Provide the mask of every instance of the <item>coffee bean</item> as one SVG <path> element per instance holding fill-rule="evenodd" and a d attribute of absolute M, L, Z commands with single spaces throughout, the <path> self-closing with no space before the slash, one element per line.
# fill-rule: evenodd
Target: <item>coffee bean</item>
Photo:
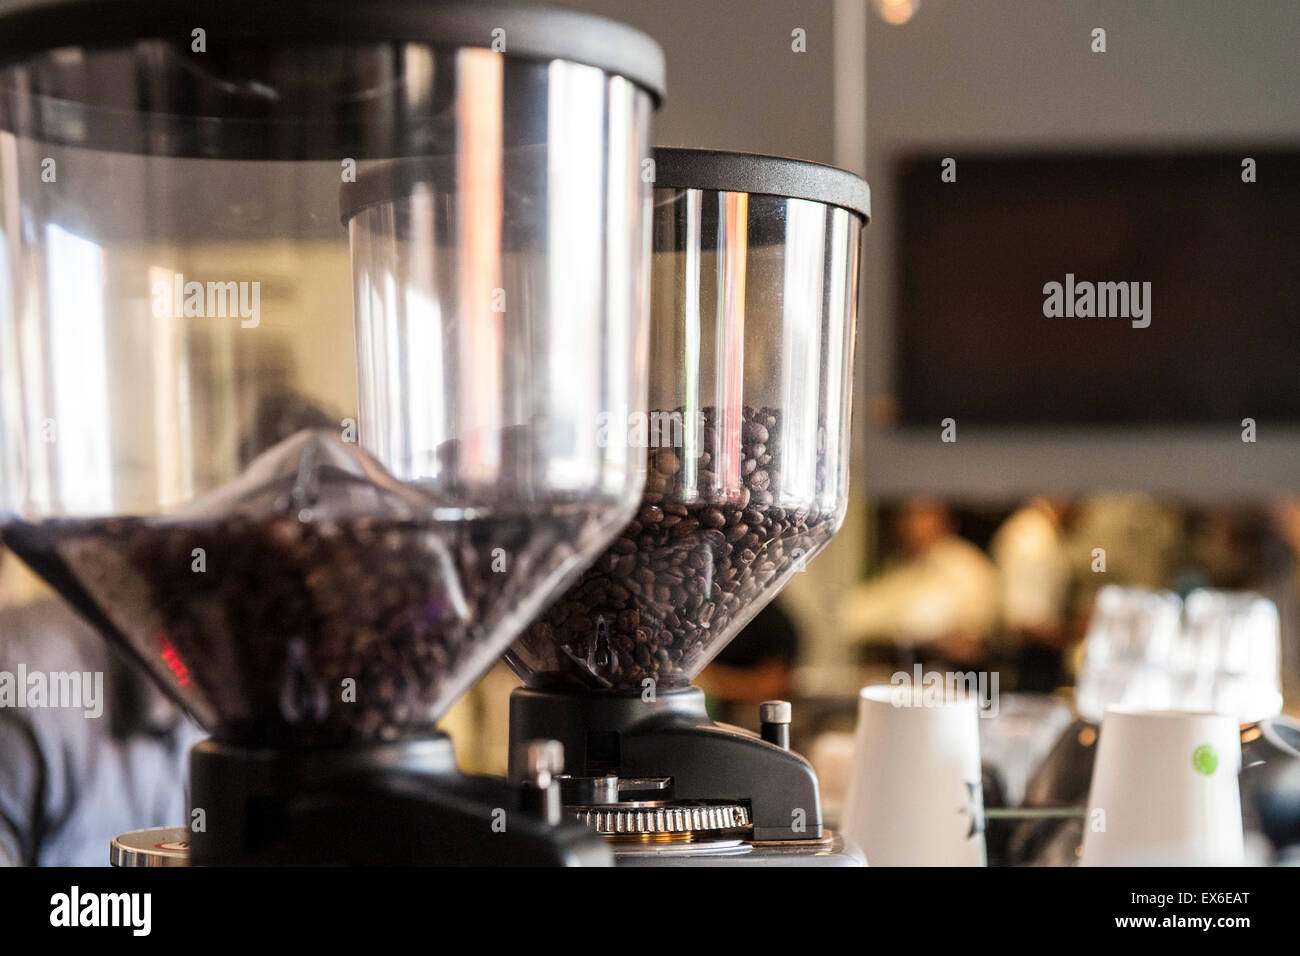
<path fill-rule="evenodd" d="M 642 508 L 638 515 L 639 521 L 646 525 L 653 524 L 658 524 L 663 521 L 664 514 L 661 508 L 655 505 L 651 504 Z"/>
<path fill-rule="evenodd" d="M 509 632 L 516 609 L 532 597 L 537 584 L 563 569 L 575 543 L 596 533 L 599 508 L 565 505 L 551 513 L 497 511 L 492 517 L 446 522 L 352 514 L 315 522 L 293 513 L 182 520 L 164 518 L 65 519 L 6 525 L 0 535 L 75 604 L 102 619 L 100 627 L 149 665 L 161 683 L 209 730 L 224 737 L 273 746 L 388 739 L 426 733 Z M 547 625 L 568 640 L 596 629 L 592 606 L 633 599 L 615 576 L 621 560 L 613 550 L 614 562 L 585 582 L 591 601 L 564 599 Z M 206 562 L 200 571 L 193 564 L 197 548 Z M 292 502 L 287 492 L 267 499 Z M 344 695 L 346 679 L 356 695 Z"/>
<path fill-rule="evenodd" d="M 796 570 L 794 555 L 814 554 L 830 537 L 832 522 L 798 500 L 780 501 L 780 415 L 778 410 L 745 408 L 742 419 L 706 406 L 703 447 L 695 460 L 694 488 L 683 485 L 692 469 L 683 468 L 680 454 L 664 449 L 653 450 L 640 512 L 608 548 L 617 561 L 598 560 L 569 590 L 585 608 L 585 617 L 607 619 L 616 636 L 632 641 L 633 651 L 594 664 L 584 649 L 583 631 L 570 625 L 564 600 L 553 605 L 515 643 L 506 658 L 530 685 L 638 690 L 646 677 L 667 688 L 688 683 L 718 649 L 735 635 L 739 619 L 755 600 L 767 600 Z M 739 463 L 740 476 L 712 471 L 713 462 Z M 825 482 L 824 461 L 816 461 L 818 484 Z M 730 435 L 741 447 L 718 445 Z"/>
<path fill-rule="evenodd" d="M 679 456 L 670 449 L 660 449 L 653 455 L 655 470 L 665 476 L 672 477 L 680 468 Z"/>

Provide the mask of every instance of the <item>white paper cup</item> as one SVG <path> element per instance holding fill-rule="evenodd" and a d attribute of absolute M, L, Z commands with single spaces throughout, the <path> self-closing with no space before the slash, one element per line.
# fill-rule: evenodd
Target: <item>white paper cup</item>
<path fill-rule="evenodd" d="M 975 698 L 942 696 L 927 701 L 924 690 L 880 685 L 861 690 L 853 766 L 844 813 L 844 832 L 862 848 L 871 866 L 982 866 L 986 864 L 977 707 Z"/>
<path fill-rule="evenodd" d="M 1239 728 L 1235 716 L 1181 711 L 1152 711 L 1111 708 L 1104 714 L 1085 821 L 1082 864 L 1088 866 L 1159 865 L 1163 866 L 1240 865 L 1244 860 L 1244 844 L 1238 778 L 1241 759 Z"/>

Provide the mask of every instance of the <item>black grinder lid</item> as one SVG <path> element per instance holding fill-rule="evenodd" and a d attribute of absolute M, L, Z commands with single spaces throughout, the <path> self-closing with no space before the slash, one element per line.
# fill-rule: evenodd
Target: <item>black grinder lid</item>
<path fill-rule="evenodd" d="M 653 152 L 655 167 L 655 187 L 764 194 L 812 201 L 840 207 L 856 214 L 865 222 L 870 221 L 870 188 L 865 180 L 843 169 L 809 161 L 785 157 L 722 150 L 680 147 L 656 147 Z"/>
<path fill-rule="evenodd" d="M 545 61 L 559 59 L 593 66 L 635 81 L 661 102 L 665 88 L 665 64 L 662 50 L 652 38 L 634 28 L 600 16 L 558 7 L 479 0 L 184 0 L 8 0 L 0 3 L 0 65 L 62 47 L 104 48 L 129 45 L 139 40 L 158 39 L 189 47 L 192 29 L 203 28 L 213 38 L 329 44 L 378 41 L 426 43 L 432 46 L 493 48 L 494 43 L 503 44 L 506 56 Z"/>
<path fill-rule="evenodd" d="M 559 61 L 592 67 L 635 84 L 656 104 L 664 89 L 664 59 L 659 45 L 643 33 L 605 18 L 558 8 L 481 0 L 0 0 L 0 128 L 37 141 L 118 153 L 205 159 L 313 161 L 425 155 L 454 149 L 458 74 L 443 61 L 467 49 L 498 51 L 510 82 L 522 84 L 501 106 L 510 145 L 544 140 L 546 117 L 527 85 L 544 82 L 551 63 Z M 434 62 L 407 55 L 409 47 L 431 50 Z"/>

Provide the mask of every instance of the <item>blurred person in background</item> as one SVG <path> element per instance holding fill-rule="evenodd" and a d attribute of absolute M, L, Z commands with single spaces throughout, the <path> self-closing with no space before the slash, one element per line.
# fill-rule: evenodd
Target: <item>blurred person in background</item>
<path fill-rule="evenodd" d="M 895 665 L 917 661 L 930 666 L 966 669 L 990 662 L 990 640 L 998 623 L 1000 590 L 996 567 L 978 547 L 958 535 L 951 510 L 944 503 L 924 497 L 907 501 L 898 512 L 897 543 L 903 558 L 901 565 L 855 587 L 845 597 L 842 612 L 845 639 L 861 644 L 892 643 Z"/>
<path fill-rule="evenodd" d="M 1016 644 L 1017 690 L 1050 692 L 1068 680 L 1064 651 L 1075 637 L 1068 621 L 1073 577 L 1066 540 L 1066 523 L 1071 509 L 1068 501 L 1059 497 L 1036 497 L 1017 510 L 997 530 L 989 548 L 999 573 L 1003 630 Z"/>
<path fill-rule="evenodd" d="M 1287 542 L 1295 556 L 1300 557 L 1300 497 L 1295 498 L 1281 499 L 1275 502 L 1271 509 L 1273 521 L 1283 539 Z M 1300 566 L 1296 571 L 1300 574 Z"/>
<path fill-rule="evenodd" d="M 1264 574 L 1264 543 L 1268 533 L 1268 515 L 1258 509 L 1250 507 L 1214 508 L 1192 514 L 1189 519 L 1188 566 L 1180 572 L 1175 589 L 1184 595 L 1197 586 L 1231 590 L 1254 590 L 1259 588 Z"/>
<path fill-rule="evenodd" d="M 1097 591 L 1107 584 L 1160 589 L 1174 587 L 1177 570 L 1185 563 L 1187 548 L 1183 510 L 1161 504 L 1145 493 L 1105 492 L 1083 498 L 1066 539 L 1076 586 L 1072 616 L 1078 621 L 1086 620 L 1091 610 Z"/>
<path fill-rule="evenodd" d="M 186 823 L 187 749 L 202 736 L 194 725 L 140 671 L 61 601 L 42 591 L 24 569 L 0 547 L 0 671 L 14 681 L 21 668 L 27 675 L 76 672 L 102 675 L 101 716 L 89 717 L 84 708 L 0 706 L 0 865 L 107 866 L 111 838 L 130 830 Z"/>

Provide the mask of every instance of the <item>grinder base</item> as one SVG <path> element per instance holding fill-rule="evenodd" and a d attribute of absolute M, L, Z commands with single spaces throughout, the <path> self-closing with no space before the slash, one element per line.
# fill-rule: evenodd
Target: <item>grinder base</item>
<path fill-rule="evenodd" d="M 425 738 L 357 745 L 290 749 L 261 748 L 209 740 L 191 750 L 191 863 L 195 865 L 610 865 L 613 856 L 598 837 L 575 824 L 552 825 L 528 805 L 523 791 L 499 779 L 463 774 L 457 766 L 450 738 L 440 732 Z"/>
<path fill-rule="evenodd" d="M 605 795 L 597 804 L 603 807 L 655 805 L 708 806 L 721 801 L 746 807 L 752 841 L 818 841 L 824 836 L 817 778 L 810 764 L 797 754 L 741 728 L 713 721 L 706 713 L 704 693 L 694 686 L 644 696 L 634 693 L 518 688 L 512 693 L 510 713 L 511 777 L 517 775 L 521 747 L 533 739 L 553 738 L 563 743 L 568 773 L 575 778 L 600 778 L 612 774 L 620 778 L 617 793 Z"/>

